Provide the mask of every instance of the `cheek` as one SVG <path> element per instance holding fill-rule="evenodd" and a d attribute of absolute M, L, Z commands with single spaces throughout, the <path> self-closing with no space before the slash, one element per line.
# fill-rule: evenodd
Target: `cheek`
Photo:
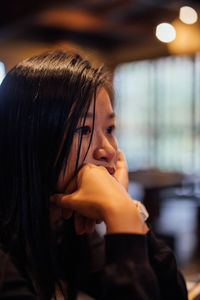
<path fill-rule="evenodd" d="M 117 140 L 115 136 L 113 135 L 111 135 L 109 139 L 110 144 L 115 151 L 117 156 L 118 147 Z"/>
<path fill-rule="evenodd" d="M 59 176 L 57 187 L 57 191 L 60 193 L 67 192 L 69 192 L 68 184 L 70 180 L 74 174 L 76 163 L 77 158 L 78 148 L 79 141 L 78 136 L 75 136 L 73 140 L 73 142 L 70 153 L 68 158 L 68 162 L 66 168 L 63 168 Z M 88 148 L 89 141 L 85 141 L 87 140 L 83 137 L 79 159 L 78 169 L 82 164 L 83 160 Z M 90 149 L 87 156 L 87 158 L 90 157 Z M 92 162 L 91 160 L 89 161 L 84 160 L 86 161 L 83 162 Z"/>
<path fill-rule="evenodd" d="M 67 164 L 66 168 L 63 168 L 60 174 L 58 179 L 57 190 L 58 193 L 64 193 L 66 190 L 69 182 L 73 175 L 74 170 L 76 161 L 73 156 L 70 155 L 68 160 L 68 164 Z"/>
<path fill-rule="evenodd" d="M 86 159 L 85 159 L 83 163 L 84 156 L 85 158 L 86 152 L 87 154 L 87 155 L 86 158 L 87 158 L 89 154 L 90 156 L 90 152 L 91 146 L 92 148 L 92 142 L 89 149 L 89 151 L 88 148 L 89 146 L 90 139 L 89 137 L 87 138 L 88 137 L 83 137 L 81 147 L 79 159 L 79 168 L 84 162 L 85 164 Z M 87 153 L 87 151 L 87 149 L 88 151 L 89 152 Z"/>
<path fill-rule="evenodd" d="M 74 173 L 76 161 L 77 153 L 77 143 L 78 143 L 76 138 L 74 138 L 71 149 L 68 159 L 68 162 L 65 168 L 64 166 L 58 178 L 57 190 L 60 194 L 61 193 L 65 192 L 67 186 Z"/>
<path fill-rule="evenodd" d="M 113 148 L 115 151 L 115 155 L 114 160 L 116 165 L 118 158 L 118 147 L 117 140 L 113 135 L 111 143 Z"/>
<path fill-rule="evenodd" d="M 84 163 L 93 163 L 94 160 L 93 155 L 94 150 L 92 146 L 92 144 L 89 149 L 86 157 L 84 161 Z"/>
<path fill-rule="evenodd" d="M 118 150 L 118 146 L 116 137 L 114 135 L 112 138 L 112 144 L 113 148 L 117 151 Z"/>

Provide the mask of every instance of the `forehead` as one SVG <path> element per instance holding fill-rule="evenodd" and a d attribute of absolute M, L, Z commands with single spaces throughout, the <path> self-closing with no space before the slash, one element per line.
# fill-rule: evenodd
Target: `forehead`
<path fill-rule="evenodd" d="M 113 115 L 112 117 L 114 117 L 114 115 L 113 109 L 111 103 L 110 98 L 106 90 L 102 86 L 97 93 L 96 98 L 96 102 L 95 107 L 96 105 L 95 114 L 96 115 L 101 113 L 106 114 Z M 94 112 L 93 111 L 94 99 L 93 100 L 91 103 L 88 111 L 89 115 Z"/>

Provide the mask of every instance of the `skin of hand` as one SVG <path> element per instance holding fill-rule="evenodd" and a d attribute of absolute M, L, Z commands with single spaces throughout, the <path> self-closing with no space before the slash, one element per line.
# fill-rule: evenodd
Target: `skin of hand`
<path fill-rule="evenodd" d="M 73 210 L 77 214 L 93 220 L 102 220 L 105 222 L 107 229 L 107 233 L 116 233 L 122 232 L 144 234 L 144 225 L 140 214 L 131 198 L 123 186 L 116 181 L 115 178 L 110 175 L 104 167 L 91 164 L 86 164 L 80 170 L 77 177 L 77 190 L 73 193 L 68 195 L 58 194 L 51 197 L 51 202 L 62 208 Z"/>
<path fill-rule="evenodd" d="M 128 169 L 126 161 L 122 151 L 120 150 L 118 150 L 118 156 L 115 173 L 114 172 L 114 176 L 119 183 L 124 186 L 127 192 L 128 190 L 129 181 L 128 174 Z M 147 233 L 149 230 L 149 228 L 145 222 L 144 223 L 144 228 L 143 226 L 144 233 Z"/>
<path fill-rule="evenodd" d="M 117 150 L 117 160 L 116 167 L 114 175 L 115 179 L 128 191 L 128 181 L 129 183 L 128 174 L 128 169 L 126 161 L 122 152 L 123 151 Z M 52 210 L 51 217 L 51 223 L 53 223 L 58 219 L 61 217 L 67 220 L 68 219 L 72 216 L 73 212 L 73 210 L 59 207 L 53 203 L 51 203 Z M 78 218 L 84 225 L 86 233 L 88 234 L 93 232 L 96 223 L 99 224 L 103 221 L 102 220 L 98 220 L 94 221 L 84 217 L 79 214 L 75 213 L 75 218 L 77 222 Z M 70 188 L 68 185 L 68 190 L 74 191 L 76 189 L 74 180 L 70 183 Z M 81 232 L 78 234 L 82 234 Z"/>

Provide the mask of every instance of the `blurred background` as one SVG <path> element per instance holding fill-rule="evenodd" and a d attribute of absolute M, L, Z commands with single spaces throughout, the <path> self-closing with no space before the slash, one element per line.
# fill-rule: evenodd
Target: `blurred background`
<path fill-rule="evenodd" d="M 150 223 L 154 230 L 174 249 L 179 264 L 186 276 L 200 272 L 200 88 L 200 1 L 162 0 L 48 0 L 17 0 L 0 0 L 0 82 L 8 70 L 21 60 L 47 50 L 60 48 L 79 52 L 97 64 L 106 64 L 113 73 L 117 119 L 117 134 L 119 146 L 124 152 L 129 165 L 130 187 L 130 192 L 133 197 L 145 203 L 150 213 Z"/>

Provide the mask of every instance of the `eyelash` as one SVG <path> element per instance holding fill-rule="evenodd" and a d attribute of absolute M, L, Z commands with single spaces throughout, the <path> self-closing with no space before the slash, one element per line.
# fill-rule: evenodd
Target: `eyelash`
<path fill-rule="evenodd" d="M 91 132 L 91 128 L 88 126 L 82 126 L 84 127 L 77 128 L 75 131 L 76 133 L 84 135 L 89 135 Z M 115 125 L 111 125 L 113 126 L 109 126 L 106 130 L 107 134 L 112 134 L 115 129 Z"/>
<path fill-rule="evenodd" d="M 79 128 L 78 128 L 74 131 L 77 133 L 84 135 L 89 135 L 91 132 L 91 128 L 88 126 L 84 126 Z"/>
<path fill-rule="evenodd" d="M 109 126 L 107 129 L 107 133 L 109 134 L 112 134 L 115 129 L 115 125 L 111 125 L 113 126 Z"/>

